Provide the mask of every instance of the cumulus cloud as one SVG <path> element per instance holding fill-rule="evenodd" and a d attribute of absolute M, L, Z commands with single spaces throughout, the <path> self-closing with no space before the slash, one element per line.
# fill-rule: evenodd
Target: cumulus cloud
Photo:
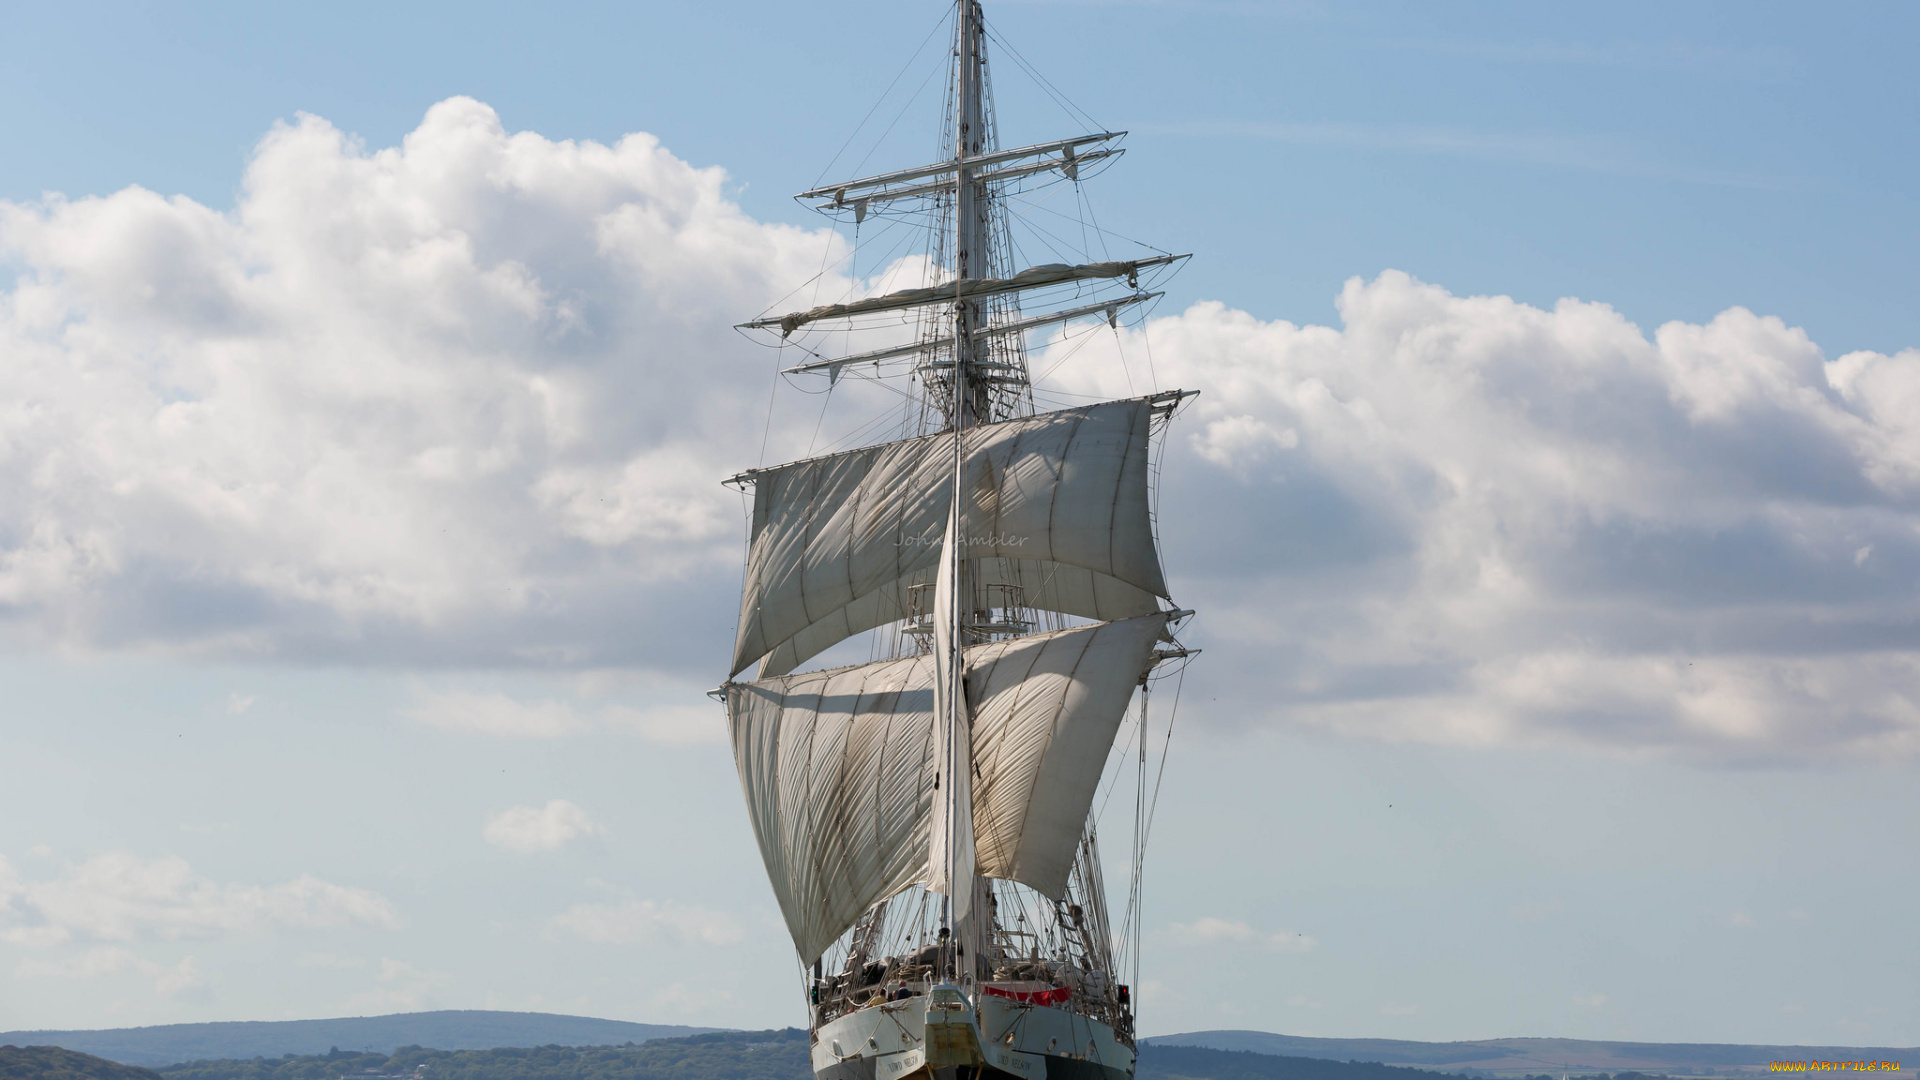
<path fill-rule="evenodd" d="M 0 941 L 27 946 L 49 946 L 71 941 L 131 941 L 147 939 L 207 939 L 279 929 L 311 929 L 365 925 L 392 928 L 399 922 L 388 900 L 368 890 L 337 885 L 306 875 L 279 885 L 220 884 L 193 872 L 189 864 L 175 856 L 145 861 L 128 852 L 110 852 L 66 868 L 57 878 L 27 881 L 0 857 Z M 126 962 L 129 952 L 92 952 L 75 963 L 99 965 Z"/>
<path fill-rule="evenodd" d="M 567 800 L 553 799 L 543 807 L 517 806 L 490 817 L 484 826 L 483 837 L 487 843 L 523 854 L 555 850 L 578 838 L 598 834 L 602 830 L 582 808 Z"/>
<path fill-rule="evenodd" d="M 1256 930 L 1244 922 L 1205 916 L 1189 924 L 1174 923 L 1170 929 L 1176 937 L 1195 943 L 1247 946 L 1283 952 L 1311 952 L 1317 945 L 1317 939 L 1303 933 L 1292 931 L 1265 932 Z"/>
<path fill-rule="evenodd" d="M 722 196 L 723 173 L 689 166 L 641 134 L 608 146 L 507 133 L 487 106 L 461 97 L 438 104 L 399 147 L 370 152 L 317 117 L 278 126 L 259 144 L 230 213 L 133 187 L 106 197 L 0 205 L 0 254 L 20 271 L 0 298 L 0 617 L 37 641 L 309 658 L 569 663 L 628 657 L 637 640 L 670 651 L 705 613 L 727 626 L 722 566 L 737 554 L 739 507 L 717 478 L 755 463 L 728 434 L 763 429 L 767 362 L 729 326 L 815 275 L 838 243 L 831 235 L 753 222 Z M 655 607 L 689 613 L 659 633 Z"/>
<path fill-rule="evenodd" d="M 725 198 L 723 173 L 682 162 L 646 134 L 603 145 L 506 132 L 488 107 L 459 97 L 436 105 L 398 147 L 369 150 L 313 116 L 275 128 L 257 148 L 231 212 L 132 188 L 106 197 L 0 205 L 0 254 L 20 271 L 0 311 L 0 628 L 29 643 L 384 663 L 690 671 L 724 656 L 738 580 L 740 505 L 715 479 L 757 461 L 771 362 L 728 328 L 840 260 L 833 236 L 753 221 Z M 1827 356 L 1804 332 L 1743 309 L 1645 331 L 1605 304 L 1566 300 L 1544 310 L 1501 297 L 1464 297 L 1393 271 L 1342 289 L 1339 327 L 1291 325 L 1206 302 L 1139 327 L 1082 338 L 1036 364 L 1060 391 L 1126 396 L 1147 379 L 1204 391 L 1172 432 L 1159 517 L 1178 601 L 1197 609 L 1205 724 L 1297 725 L 1376 738 L 1483 744 L 1557 744 L 1725 761 L 1920 753 L 1920 351 Z M 414 714 L 425 723 L 502 736 L 547 736 L 615 728 L 662 740 L 719 735 L 695 687 L 660 684 L 680 713 L 614 700 L 530 702 L 486 690 L 424 695 Z M 863 281 L 824 277 L 799 302 L 826 300 L 918 272 L 909 259 Z M 819 413 L 772 421 L 772 446 L 805 447 Z"/>
<path fill-rule="evenodd" d="M 720 946 L 735 945 L 744 939 L 744 933 L 736 921 L 724 913 L 697 907 L 632 900 L 617 904 L 577 904 L 551 920 L 550 929 L 561 931 L 590 942 L 609 944 L 629 944 L 666 938 L 672 940 Z"/>
<path fill-rule="evenodd" d="M 1648 334 L 1606 305 L 1565 299 L 1547 311 L 1500 297 L 1459 297 L 1398 272 L 1344 286 L 1340 328 L 1265 321 L 1211 302 L 1086 345 L 1060 370 L 1077 393 L 1125 394 L 1149 343 L 1159 383 L 1204 391 L 1175 426 L 1162 486 L 1161 521 L 1178 600 L 1203 613 L 1191 636 L 1209 649 L 1204 676 L 1225 707 L 1207 709 L 1209 723 L 1298 724 L 1381 738 L 1471 743 L 1557 743 L 1728 760 L 1824 755 L 1910 755 L 1920 750 L 1920 435 L 1920 351 L 1827 358 L 1803 331 L 1736 307 L 1701 325 L 1669 323 Z"/>

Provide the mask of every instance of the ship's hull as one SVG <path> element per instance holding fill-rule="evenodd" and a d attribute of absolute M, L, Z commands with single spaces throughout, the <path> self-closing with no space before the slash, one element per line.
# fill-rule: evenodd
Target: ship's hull
<path fill-rule="evenodd" d="M 1131 1080 L 1132 1072 L 1104 1065 L 1055 1056 L 1047 1059 L 1048 1075 L 1056 1080 Z M 1025 1080 L 1026 1074 L 1009 1073 L 989 1066 L 972 1067 L 953 1066 L 939 1069 L 918 1069 L 912 1076 L 941 1080 Z M 817 1080 L 880 1080 L 876 1059 L 870 1058 L 855 1062 L 837 1063 L 815 1073 Z"/>
<path fill-rule="evenodd" d="M 812 1067 L 818 1080 L 1132 1080 L 1135 1054 L 1106 1024 L 1069 1010 L 980 994 L 976 1009 L 932 1009 L 926 996 L 876 1005 L 836 1018 L 813 1032 Z"/>

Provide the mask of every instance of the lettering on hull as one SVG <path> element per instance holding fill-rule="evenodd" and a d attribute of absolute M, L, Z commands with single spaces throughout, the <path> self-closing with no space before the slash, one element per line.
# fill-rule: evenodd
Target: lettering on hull
<path fill-rule="evenodd" d="M 885 1080 L 896 1080 L 926 1064 L 924 1051 L 912 1050 L 883 1057 L 879 1060 L 878 1075 Z"/>

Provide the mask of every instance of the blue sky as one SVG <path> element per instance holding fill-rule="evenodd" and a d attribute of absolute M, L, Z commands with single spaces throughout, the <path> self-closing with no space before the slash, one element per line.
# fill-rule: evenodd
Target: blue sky
<path fill-rule="evenodd" d="M 1143 1029 L 1256 1028 L 1299 1034 L 1905 1043 L 1920 1041 L 1915 932 L 1899 901 L 1915 892 L 1916 620 L 1916 228 L 1911 6 L 1622 5 L 990 4 L 993 27 L 1100 125 L 1131 130 L 1126 158 L 1089 187 L 1104 226 L 1196 255 L 1145 334 L 1166 377 L 1206 391 L 1169 450 L 1167 558 L 1178 596 L 1203 612 L 1149 889 Z M 768 394 L 766 359 L 726 331 L 820 266 L 820 222 L 787 197 L 835 168 L 910 165 L 931 146 L 925 97 L 878 143 L 854 128 L 944 14 L 944 5 L 544 7 L 15 6 L 0 44 L 0 265 L 7 266 L 0 455 L 6 755 L 0 773 L 0 1030 L 491 1006 L 745 1027 L 801 1022 L 794 971 L 703 690 L 721 675 L 737 585 L 738 517 L 711 482 L 751 461 Z M 996 53 L 996 91 L 1006 142 L 1064 134 L 1076 122 Z M 819 405 L 776 389 L 767 456 L 799 456 L 821 428 L 851 430 L 870 398 Z M 1146 338 L 1120 335 L 1060 370 L 1063 388 L 1103 393 Z M 559 141 L 613 143 L 636 131 L 659 139 L 581 158 Z M 895 108 L 937 63 L 937 42 L 900 81 Z"/>
<path fill-rule="evenodd" d="M 1073 100 L 1103 124 L 1135 131 L 1132 157 L 1101 194 L 1106 212 L 1202 252 L 1181 287 L 1274 317 L 1328 320 L 1332 282 L 1392 266 L 1464 293 L 1500 293 L 1538 304 L 1573 295 L 1611 303 L 1642 324 L 1703 319 L 1737 303 L 1805 327 L 1831 350 L 1902 348 L 1913 341 L 1911 241 L 1920 212 L 1911 189 L 1916 124 L 1902 65 L 1916 15 L 1904 5 L 1613 5 L 1581 11 L 1528 5 L 1009 2 L 989 18 Z M 462 93 L 493 104 L 509 128 L 604 141 L 644 128 L 691 163 L 726 167 L 744 208 L 762 220 L 806 221 L 787 196 L 812 182 L 944 9 L 848 4 L 826 13 L 804 5 L 331 6 L 324 18 L 241 4 L 199 4 L 189 13 L 142 5 L 81 4 L 11 10 L 0 117 L 14 144 L 0 166 L 0 190 L 9 196 L 110 191 L 132 183 L 226 206 L 251 148 L 271 123 L 308 111 L 383 147 L 414 127 L 428 103 Z M 1009 134 L 1047 137 L 1067 121 L 1009 64 L 998 77 Z"/>

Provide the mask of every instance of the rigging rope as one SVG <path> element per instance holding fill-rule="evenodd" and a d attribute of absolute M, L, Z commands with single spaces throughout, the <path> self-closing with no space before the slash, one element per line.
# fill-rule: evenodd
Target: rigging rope
<path fill-rule="evenodd" d="M 928 44 L 948 22 L 950 16 L 943 14 L 920 44 L 913 54 L 878 98 L 867 114 L 855 127 L 846 141 L 822 170 L 813 186 L 817 188 L 845 152 L 894 88 L 918 60 Z M 879 141 L 884 141 L 884 133 Z M 856 172 L 860 166 L 855 166 Z M 870 149 L 868 158 L 872 153 Z"/>
<path fill-rule="evenodd" d="M 1025 59 L 1023 55 L 993 29 L 991 24 L 982 22 L 990 39 L 1006 50 L 1018 66 L 1036 82 L 1049 97 L 1075 120 L 1084 122 L 1093 130 L 1104 130 L 1091 115 L 1073 103 Z"/>

